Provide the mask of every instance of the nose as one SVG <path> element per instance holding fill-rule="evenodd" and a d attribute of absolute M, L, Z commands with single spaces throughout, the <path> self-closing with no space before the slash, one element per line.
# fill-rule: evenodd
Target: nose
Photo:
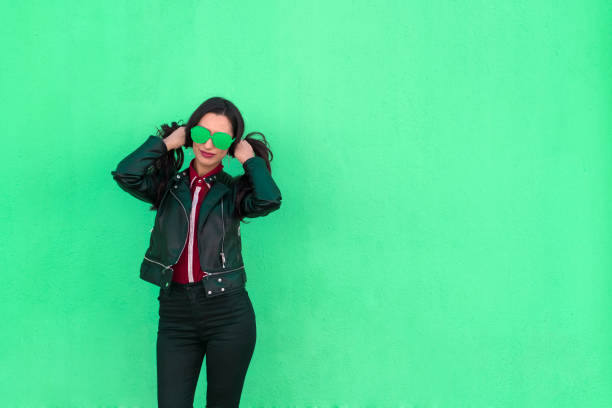
<path fill-rule="evenodd" d="M 209 150 L 213 148 L 214 146 L 212 142 L 212 137 L 210 138 L 205 142 L 204 146 Z"/>

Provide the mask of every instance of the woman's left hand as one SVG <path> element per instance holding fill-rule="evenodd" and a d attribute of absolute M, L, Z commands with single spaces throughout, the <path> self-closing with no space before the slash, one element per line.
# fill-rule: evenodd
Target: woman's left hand
<path fill-rule="evenodd" d="M 255 156 L 254 152 L 251 146 L 247 141 L 243 139 L 236 146 L 234 152 L 234 157 L 242 164 L 247 160 Z"/>

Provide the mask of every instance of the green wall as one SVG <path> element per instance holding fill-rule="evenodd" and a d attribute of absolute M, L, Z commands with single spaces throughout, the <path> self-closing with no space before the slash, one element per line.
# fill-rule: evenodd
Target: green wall
<path fill-rule="evenodd" d="M 263 131 L 274 150 L 273 174 L 283 194 L 283 206 L 276 212 L 242 227 L 248 290 L 256 312 L 258 339 L 241 400 L 243 407 L 612 407 L 611 155 L 612 151 L 612 5 L 605 1 L 335 1 L 22 2 L 4 3 L 1 10 L 3 147 L 2 254 L 0 393 L 5 407 L 156 407 L 155 345 L 158 319 L 157 287 L 140 280 L 138 274 L 154 217 L 148 206 L 120 190 L 109 175 L 119 160 L 143 142 L 159 124 L 186 118 L 206 98 L 220 95 L 233 101 L 244 114 L 247 131 Z M 196 395 L 196 406 L 204 406 L 206 378 L 203 369 Z M 236 161 L 225 170 L 237 176 L 242 170 Z"/>

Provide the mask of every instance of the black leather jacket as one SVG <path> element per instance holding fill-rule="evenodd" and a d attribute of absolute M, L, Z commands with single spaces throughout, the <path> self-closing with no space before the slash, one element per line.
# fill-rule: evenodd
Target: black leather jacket
<path fill-rule="evenodd" d="M 222 170 L 206 179 L 215 181 L 201 203 L 196 231 L 201 268 L 207 273 L 203 281 L 208 297 L 221 295 L 243 287 L 247 279 L 241 251 L 240 223 L 235 214 L 235 198 L 239 177 L 246 177 L 253 189 L 241 202 L 241 211 L 244 216 L 252 218 L 264 216 L 280 208 L 282 197 L 279 189 L 267 168 L 263 158 L 256 156 L 243 162 L 244 174 L 234 177 Z M 160 293 L 169 287 L 174 271 L 172 267 L 178 260 L 187 242 L 192 198 L 189 183 L 188 168 L 172 175 L 159 206 L 151 233 L 149 246 L 141 263 L 140 278 L 161 287 Z M 150 136 L 143 144 L 119 162 L 115 171 L 111 171 L 113 178 L 122 189 L 139 199 L 152 204 L 155 199 L 155 193 L 160 181 L 154 167 L 154 161 L 168 152 L 163 139 L 157 136 Z"/>

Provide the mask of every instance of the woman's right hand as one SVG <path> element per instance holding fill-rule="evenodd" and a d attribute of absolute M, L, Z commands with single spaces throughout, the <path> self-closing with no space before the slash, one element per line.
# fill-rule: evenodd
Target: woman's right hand
<path fill-rule="evenodd" d="M 166 145 L 168 150 L 176 149 L 184 145 L 186 136 L 185 131 L 185 126 L 181 126 L 174 130 L 170 135 L 163 139 L 163 140 Z"/>

